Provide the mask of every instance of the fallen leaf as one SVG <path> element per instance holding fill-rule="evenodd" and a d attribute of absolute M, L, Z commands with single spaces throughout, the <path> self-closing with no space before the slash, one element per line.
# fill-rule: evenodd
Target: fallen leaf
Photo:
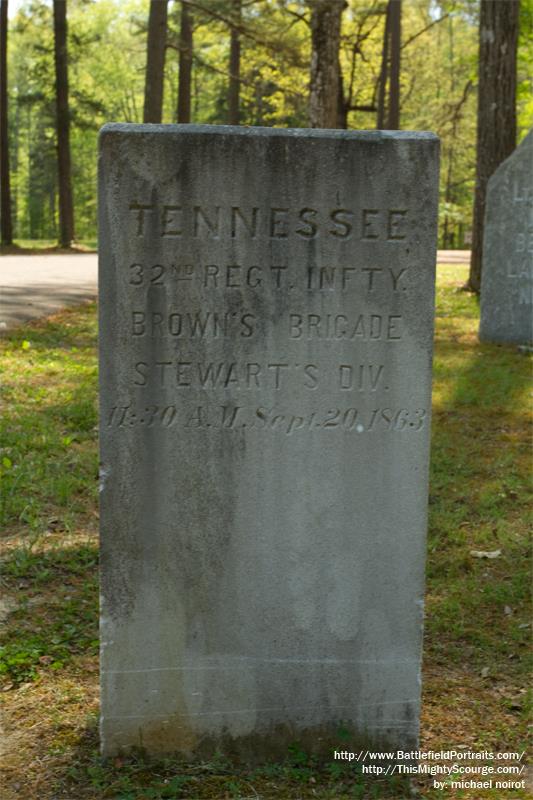
<path fill-rule="evenodd" d="M 479 558 L 493 559 L 498 558 L 501 554 L 501 549 L 491 551 L 478 551 L 474 550 L 470 551 L 470 555 L 474 557 Z"/>
<path fill-rule="evenodd" d="M 480 675 L 483 678 L 489 677 L 488 676 L 490 672 L 490 668 L 488 667 L 484 667 L 481 671 Z"/>

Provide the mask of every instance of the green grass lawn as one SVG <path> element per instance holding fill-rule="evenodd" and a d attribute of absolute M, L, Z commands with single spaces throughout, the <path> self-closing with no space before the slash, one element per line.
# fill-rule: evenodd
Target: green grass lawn
<path fill-rule="evenodd" d="M 7 745 L 4 760 L 4 799 L 49 800 L 53 798 L 143 800 L 168 798 L 331 798 L 408 798 L 406 784 L 369 779 L 335 762 L 321 769 L 295 744 L 284 762 L 248 772 L 238 771 L 222 760 L 193 765 L 173 759 L 146 760 L 140 755 L 103 761 L 98 757 L 97 530 L 97 413 L 96 312 L 92 304 L 19 328 L 0 341 L 2 371 L 1 489 L 3 611 L 4 619 L 0 668 Z M 477 342 L 478 308 L 475 298 L 459 290 L 466 276 L 464 267 L 439 267 L 434 387 L 424 691 L 421 743 L 424 748 L 443 749 L 460 744 L 475 750 L 524 750 L 527 742 L 530 622 L 528 512 L 531 507 L 530 458 L 530 359 L 516 350 Z M 500 798 L 492 791 L 432 790 L 429 781 L 416 784 L 423 798 Z M 526 792 L 516 791 L 504 796 L 527 797 Z"/>
<path fill-rule="evenodd" d="M 31 254 L 40 254 L 48 252 L 64 252 L 58 245 L 57 240 L 47 239 L 15 239 L 12 246 L 0 246 L 0 254 L 22 254 L 26 253 Z M 84 252 L 89 251 L 96 251 L 97 247 L 97 239 L 84 239 L 80 240 L 76 240 L 72 249 Z"/>

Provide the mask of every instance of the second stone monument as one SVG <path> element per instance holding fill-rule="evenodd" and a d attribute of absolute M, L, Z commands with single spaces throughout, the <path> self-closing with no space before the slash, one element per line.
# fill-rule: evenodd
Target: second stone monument
<path fill-rule="evenodd" d="M 481 311 L 479 335 L 481 340 L 499 343 L 533 345 L 533 129 L 508 158 L 502 163 L 491 177 L 488 184 L 484 225 L 483 250 L 483 264 L 481 288 Z"/>
<path fill-rule="evenodd" d="M 109 125 L 102 130 L 100 168 L 102 702 L 101 735 L 103 754 L 110 755 L 132 746 L 202 758 L 219 752 L 251 762 L 285 757 L 292 743 L 327 759 L 334 749 L 365 747 L 409 750 L 417 745 L 420 693 L 439 143 L 432 134 L 176 126 Z"/>

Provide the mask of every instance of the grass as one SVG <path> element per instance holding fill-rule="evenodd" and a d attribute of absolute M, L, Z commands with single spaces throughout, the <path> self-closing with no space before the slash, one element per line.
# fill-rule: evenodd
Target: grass
<path fill-rule="evenodd" d="M 3 426 L 1 433 L 2 505 L 3 644 L 0 660 L 6 739 L 3 799 L 146 800 L 189 798 L 316 798 L 335 800 L 410 797 L 406 782 L 372 779 L 337 761 L 321 769 L 297 746 L 287 753 L 287 762 L 244 772 L 219 759 L 200 764 L 187 764 L 177 759 L 145 759 L 142 754 L 102 761 L 98 754 L 97 559 L 96 318 L 94 305 L 87 305 L 17 329 L 1 341 Z M 459 745 L 475 750 L 522 751 L 526 747 L 530 709 L 528 693 L 530 638 L 528 514 L 531 504 L 528 398 L 529 359 L 512 347 L 493 346 L 477 342 L 478 307 L 475 298 L 459 290 L 466 277 L 464 267 L 446 266 L 439 268 L 434 384 L 432 461 L 428 553 L 422 747 L 438 750 Z M 424 799 L 496 800 L 498 790 L 433 790 L 430 779 L 413 784 Z M 500 553 L 494 558 L 477 557 L 473 552 Z M 505 793 L 508 797 L 527 797 L 526 791 Z"/>
<path fill-rule="evenodd" d="M 11 246 L 0 246 L 0 254 L 8 255 L 9 254 L 40 254 L 47 253 L 68 252 L 59 247 L 57 240 L 48 239 L 35 240 L 37 239 L 16 239 Z M 75 241 L 72 249 L 79 252 L 92 252 L 97 250 L 97 239 L 84 239 Z"/>
<path fill-rule="evenodd" d="M 96 578 L 97 552 L 93 544 L 64 548 L 56 547 L 46 552 L 33 553 L 30 548 L 15 550 L 2 566 L 5 581 L 25 592 L 24 601 L 10 614 L 10 624 L 4 637 L 0 659 L 0 673 L 15 685 L 38 678 L 41 666 L 58 671 L 78 653 L 98 654 L 97 609 L 97 583 Z M 50 591 L 54 592 L 54 600 L 47 596 Z"/>

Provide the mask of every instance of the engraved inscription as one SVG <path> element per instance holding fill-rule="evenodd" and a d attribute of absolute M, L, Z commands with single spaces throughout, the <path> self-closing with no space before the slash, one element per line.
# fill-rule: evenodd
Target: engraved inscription
<path fill-rule="evenodd" d="M 532 231 L 522 232 L 518 233 L 516 237 L 516 244 L 515 248 L 516 252 L 522 253 L 526 252 L 533 253 L 533 229 Z"/>
<path fill-rule="evenodd" d="M 358 433 L 385 432 L 418 432 L 425 427 L 427 416 L 426 409 L 411 409 L 375 408 L 369 411 L 353 407 L 333 408 L 305 413 L 297 413 L 275 407 L 269 408 L 262 406 L 252 408 L 235 405 L 208 406 L 200 405 L 180 415 L 175 405 L 163 406 L 154 405 L 138 408 L 127 404 L 112 407 L 107 414 L 107 427 L 127 428 L 136 427 L 165 427 L 178 426 L 185 429 L 196 430 L 211 428 L 237 431 L 246 428 L 259 431 L 282 432 L 289 436 L 298 432 L 339 430 Z"/>
<path fill-rule="evenodd" d="M 184 286 L 189 282 L 203 288 L 220 290 L 231 289 L 250 289 L 263 290 L 272 288 L 290 290 L 303 284 L 309 290 L 335 292 L 346 292 L 356 290 L 371 293 L 384 290 L 388 292 L 396 293 L 407 289 L 407 267 L 395 269 L 372 266 L 324 266 L 308 268 L 305 277 L 287 265 L 258 265 L 246 266 L 238 264 L 219 265 L 214 263 L 198 265 L 173 263 L 147 265 L 138 262 L 129 265 L 128 282 L 131 286 L 136 288 L 176 284 Z"/>
<path fill-rule="evenodd" d="M 519 292 L 519 305 L 533 305 L 533 286 L 521 286 Z"/>
<path fill-rule="evenodd" d="M 196 266 L 191 264 L 165 264 L 147 265 L 137 262 L 129 266 L 128 284 L 135 287 L 146 287 L 152 285 L 162 285 L 166 283 L 174 283 L 195 281 L 197 285 L 205 288 L 224 289 L 258 288 L 266 285 L 278 288 L 287 288 L 286 265 L 272 265 L 267 268 L 255 265 L 251 266 L 243 266 L 235 264 L 225 265 L 208 264 Z"/>
<path fill-rule="evenodd" d="M 380 388 L 389 390 L 385 383 L 385 367 L 381 364 L 342 364 L 337 366 L 331 365 L 329 369 L 321 372 L 315 363 L 294 363 L 282 360 L 268 363 L 248 362 L 196 362 L 192 360 L 160 360 L 146 361 L 142 360 L 135 363 L 132 374 L 132 381 L 135 386 L 143 388 L 151 385 L 184 389 L 227 389 L 244 390 L 293 388 L 298 386 L 310 390 L 316 390 L 320 384 L 344 391 L 375 392 Z"/>
<path fill-rule="evenodd" d="M 298 314 L 289 314 L 289 335 L 291 339 L 306 339 L 339 340 L 343 339 L 363 341 L 381 340 L 396 341 L 402 339 L 402 315 L 361 314 L 351 317 L 344 314 L 327 314 L 323 315 L 315 314 L 302 315 Z"/>
<path fill-rule="evenodd" d="M 249 311 L 235 312 L 198 311 L 193 313 L 176 311 L 165 313 L 152 311 L 132 310 L 130 332 L 134 338 L 148 337 L 158 339 L 171 338 L 184 339 L 251 338 L 257 334 L 258 322 L 257 316 Z M 290 313 L 283 319 L 282 328 L 291 340 L 347 340 L 364 342 L 369 341 L 398 341 L 402 339 L 403 331 L 403 319 L 401 315 L 361 314 L 354 315 L 338 314 L 303 314 Z"/>
<path fill-rule="evenodd" d="M 298 384 L 308 389 L 316 389 L 318 384 L 318 367 L 314 364 L 292 364 L 284 361 L 270 362 L 263 364 L 252 362 L 241 363 L 233 362 L 208 362 L 202 363 L 185 360 L 175 361 L 157 361 L 139 361 L 135 364 L 132 379 L 135 386 L 146 387 L 152 382 L 160 386 L 174 386 L 180 388 L 190 388 L 213 389 L 217 388 L 252 389 L 270 388 L 278 390 L 296 376 Z"/>
<path fill-rule="evenodd" d="M 173 312 L 166 314 L 158 312 L 146 312 L 134 309 L 131 313 L 131 332 L 133 337 L 141 337 L 148 336 L 154 338 L 172 337 L 177 338 L 199 339 L 229 337 L 236 337 L 249 338 L 254 335 L 257 321 L 257 317 L 250 313 L 225 312 L 221 313 L 208 311 L 204 312 L 188 313 Z"/>
<path fill-rule="evenodd" d="M 518 290 L 518 306 L 528 306 L 533 305 L 533 230 L 527 230 L 517 233 L 515 240 L 515 253 L 522 254 L 517 258 L 508 260 L 506 273 L 507 278 L 511 279 Z"/>
<path fill-rule="evenodd" d="M 359 433 L 378 431 L 421 431 L 427 411 L 420 409 L 377 407 L 372 410 L 355 407 L 356 398 L 382 398 L 391 388 L 386 365 L 365 360 L 366 346 L 401 348 L 406 332 L 402 303 L 410 286 L 410 266 L 372 257 L 366 244 L 355 260 L 342 249 L 331 256 L 333 243 L 346 241 L 402 243 L 415 223 L 407 208 L 393 208 L 302 205 L 296 208 L 284 202 L 267 206 L 192 202 L 187 205 L 169 196 L 160 204 L 136 201 L 128 203 L 134 236 L 168 240 L 163 259 L 157 263 L 141 259 L 125 265 L 124 276 L 131 298 L 129 336 L 142 347 L 130 368 L 130 382 L 137 400 L 109 410 L 107 425 L 116 428 L 166 428 L 280 431 L 291 437 L 295 432 L 336 430 Z M 307 309 L 282 305 L 274 323 L 291 350 L 263 360 L 256 355 L 240 360 L 209 358 L 209 350 L 200 358 L 181 349 L 184 342 L 222 340 L 226 342 L 261 342 L 266 330 L 259 296 L 273 294 L 282 301 L 292 292 L 311 299 Z M 313 240 L 321 237 L 329 241 L 329 250 L 311 250 L 309 260 L 280 255 L 279 243 L 270 263 L 226 261 L 219 256 L 191 257 L 184 248 L 184 243 L 199 240 L 206 246 L 224 240 Z M 222 400 L 232 392 L 242 392 L 241 399 L 272 390 L 277 393 L 304 390 L 311 398 L 316 390 L 331 392 L 331 407 L 306 413 L 276 407 L 223 404 L 212 408 L 203 401 L 212 391 Z M 359 343 L 364 349 L 354 360 L 315 359 L 312 354 L 333 342 Z M 176 405 L 142 405 L 151 388 L 175 392 Z M 160 341 L 166 349 L 149 355 L 142 343 L 147 340 Z M 201 402 L 185 413 L 178 397 L 193 403 L 194 392 L 201 392 Z M 188 299 L 201 296 L 200 310 L 191 310 Z M 393 302 L 390 313 L 384 313 L 381 305 L 387 297 Z M 341 408 L 342 400 L 351 396 L 355 405 Z"/>
<path fill-rule="evenodd" d="M 366 266 L 359 269 L 355 267 L 328 267 L 312 268 L 308 269 L 307 288 L 311 289 L 328 290 L 338 289 L 344 291 L 349 287 L 349 283 L 353 278 L 355 273 L 359 273 L 363 287 L 370 292 L 380 288 L 388 288 L 395 292 L 404 287 L 403 285 L 399 287 L 400 280 L 408 270 L 403 268 L 396 271 L 391 268 L 370 267 Z"/>
<path fill-rule="evenodd" d="M 128 204 L 135 236 L 155 235 L 165 239 L 175 239 L 181 237 L 219 239 L 247 238 L 286 239 L 292 235 L 302 240 L 311 240 L 321 236 L 345 239 L 357 238 L 363 241 L 377 241 L 400 242 L 406 239 L 409 211 L 405 209 L 362 208 L 358 209 L 339 206 L 327 209 L 311 207 L 293 208 L 283 205 L 261 208 L 256 206 L 243 208 L 237 205 L 183 205 L 170 200 L 160 205 L 133 201 Z"/>
<path fill-rule="evenodd" d="M 514 179 L 513 188 L 512 201 L 514 204 L 527 203 L 531 202 L 533 199 L 533 189 L 532 189 L 524 183 L 518 179 Z"/>

